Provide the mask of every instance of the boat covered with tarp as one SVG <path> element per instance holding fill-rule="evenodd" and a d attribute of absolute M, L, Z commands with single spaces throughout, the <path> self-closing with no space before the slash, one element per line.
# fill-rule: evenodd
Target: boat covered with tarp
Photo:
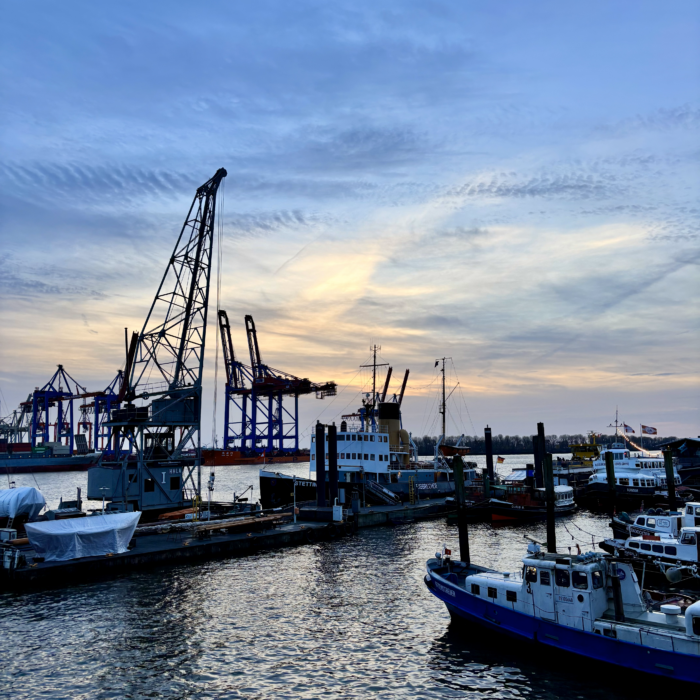
<path fill-rule="evenodd" d="M 20 516 L 25 516 L 27 520 L 31 520 L 37 517 L 46 504 L 44 497 L 40 491 L 34 487 L 20 487 L 0 490 L 0 519 L 6 518 L 11 520 Z"/>
<path fill-rule="evenodd" d="M 89 516 L 84 518 L 70 519 L 27 524 L 26 530 L 29 541 L 37 555 L 43 557 L 45 561 L 63 561 L 93 556 L 103 556 L 107 554 L 118 554 L 126 552 L 139 520 L 141 512 Z"/>

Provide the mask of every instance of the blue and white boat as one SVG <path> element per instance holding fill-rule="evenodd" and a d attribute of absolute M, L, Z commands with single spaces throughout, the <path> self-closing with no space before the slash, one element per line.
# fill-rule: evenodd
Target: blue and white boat
<path fill-rule="evenodd" d="M 598 553 L 571 556 L 543 553 L 537 544 L 530 544 L 521 571 L 514 573 L 500 572 L 469 563 L 451 561 L 446 549 L 428 561 L 425 583 L 430 592 L 445 603 L 453 620 L 474 623 L 521 640 L 526 640 L 635 671 L 700 684 L 700 600 L 684 609 L 677 605 L 662 605 L 660 612 L 653 611 L 643 596 L 632 564 Z"/>

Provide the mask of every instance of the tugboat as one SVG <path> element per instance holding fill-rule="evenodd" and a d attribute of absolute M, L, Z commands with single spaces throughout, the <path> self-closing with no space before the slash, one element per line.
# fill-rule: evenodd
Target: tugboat
<path fill-rule="evenodd" d="M 631 565 L 608 555 L 594 553 L 572 556 L 544 553 L 537 544 L 531 543 L 523 560 L 522 570 L 514 573 L 500 572 L 466 562 L 452 561 L 449 550 L 445 549 L 427 562 L 425 584 L 429 591 L 445 604 L 454 622 L 474 623 L 518 639 L 557 648 L 590 659 L 606 662 L 638 672 L 700 684 L 700 600 L 687 607 L 683 616 L 681 606 L 670 604 L 662 605 L 659 612 L 654 611 L 642 594 L 637 578 Z"/>
<path fill-rule="evenodd" d="M 467 511 L 460 468 L 456 463 L 458 529 L 462 561 L 452 561 L 450 550 L 445 547 L 426 563 L 424 582 L 429 591 L 445 604 L 454 623 L 471 623 L 514 638 L 556 648 L 585 658 L 609 663 L 631 670 L 700 684 L 700 600 L 685 608 L 671 603 L 661 604 L 657 613 L 653 599 L 644 596 L 631 562 L 618 557 L 594 552 L 565 556 L 557 553 L 553 490 L 554 480 L 551 454 L 547 454 L 542 429 L 537 452 L 543 456 L 543 478 L 548 496 L 547 554 L 534 541 L 529 543 L 520 572 L 500 572 L 471 562 L 467 521 L 462 517 Z"/>

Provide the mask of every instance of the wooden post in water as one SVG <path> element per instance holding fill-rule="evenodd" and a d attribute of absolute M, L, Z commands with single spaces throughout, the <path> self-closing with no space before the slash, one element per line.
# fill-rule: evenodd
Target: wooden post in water
<path fill-rule="evenodd" d="M 555 496 L 552 457 L 548 452 L 543 457 L 543 473 L 547 512 L 547 549 L 548 553 L 557 553 L 556 542 L 555 517 Z"/>
<path fill-rule="evenodd" d="M 334 423 L 328 426 L 328 466 L 329 488 L 330 504 L 335 505 L 335 500 L 338 496 L 338 466 L 337 459 L 338 455 L 337 448 L 337 429 Z"/>
<path fill-rule="evenodd" d="M 494 473 L 493 458 L 492 435 L 491 427 L 487 426 L 484 431 L 485 437 L 485 444 L 486 462 L 489 480 L 493 484 L 495 476 Z"/>
<path fill-rule="evenodd" d="M 316 474 L 317 496 L 317 507 L 326 507 L 326 493 L 325 446 L 325 426 L 319 422 L 317 422 L 315 433 L 316 451 Z"/>
<path fill-rule="evenodd" d="M 543 488 L 544 486 L 542 466 L 542 454 L 540 448 L 540 442 L 544 443 L 544 428 L 541 422 L 538 426 L 538 435 L 533 437 L 533 448 L 535 471 L 535 484 L 536 488 Z M 540 438 L 540 426 L 542 426 L 542 434 Z"/>
<path fill-rule="evenodd" d="M 466 507 L 466 497 L 464 487 L 464 464 L 460 456 L 457 455 L 453 458 L 452 465 L 455 483 L 455 492 L 457 504 L 457 512 L 460 554 L 460 559 L 464 564 L 470 565 L 469 540 Z"/>
<path fill-rule="evenodd" d="M 669 510 L 672 512 L 676 511 L 677 506 L 675 484 L 675 476 L 673 467 L 672 454 L 671 449 L 665 449 L 663 452 L 668 494 Z"/>
<path fill-rule="evenodd" d="M 608 484 L 609 506 L 609 511 L 611 519 L 615 515 L 616 507 L 616 485 L 614 463 L 614 457 L 612 452 L 609 451 L 605 453 L 606 475 Z"/>

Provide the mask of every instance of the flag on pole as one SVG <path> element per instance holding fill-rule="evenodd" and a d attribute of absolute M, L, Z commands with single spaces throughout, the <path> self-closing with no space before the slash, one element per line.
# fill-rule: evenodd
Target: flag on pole
<path fill-rule="evenodd" d="M 499 464 L 504 463 L 505 460 L 506 459 L 500 456 L 497 456 L 497 463 Z"/>
<path fill-rule="evenodd" d="M 650 435 L 657 435 L 657 429 L 654 427 L 649 426 L 641 425 L 641 429 L 643 434 Z"/>
<path fill-rule="evenodd" d="M 623 423 L 624 430 L 625 434 L 630 434 L 630 433 L 634 434 L 636 432 L 635 431 L 632 427 L 627 425 L 628 424 Z"/>

